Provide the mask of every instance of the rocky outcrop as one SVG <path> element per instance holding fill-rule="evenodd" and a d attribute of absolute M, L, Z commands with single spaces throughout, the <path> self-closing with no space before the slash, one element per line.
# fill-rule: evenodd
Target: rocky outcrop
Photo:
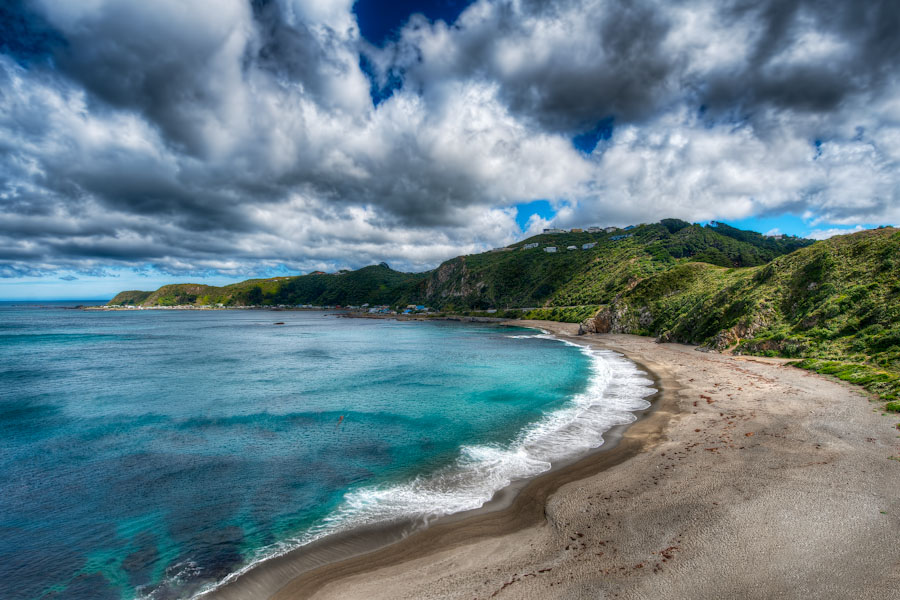
<path fill-rule="evenodd" d="M 484 281 L 475 281 L 466 267 L 465 256 L 446 262 L 436 269 L 427 282 L 425 292 L 428 299 L 438 298 L 465 297 L 477 294 L 485 287 Z"/>
<path fill-rule="evenodd" d="M 770 311 L 763 311 L 758 313 L 751 315 L 732 327 L 721 331 L 713 337 L 707 346 L 718 351 L 722 351 L 735 345 L 746 339 L 753 338 L 757 332 L 768 327 L 773 316 Z"/>
<path fill-rule="evenodd" d="M 614 301 L 614 303 L 604 307 L 592 317 L 585 320 L 579 325 L 579 335 L 590 333 L 628 333 L 629 329 L 626 324 L 627 306 Z"/>
<path fill-rule="evenodd" d="M 617 298 L 612 304 L 603 307 L 597 314 L 579 324 L 579 335 L 590 333 L 645 333 L 655 320 L 649 306 L 634 308 Z M 732 327 L 720 331 L 707 343 L 702 346 L 704 349 L 722 351 L 732 347 L 743 340 L 752 338 L 760 331 L 770 326 L 774 317 L 773 311 L 769 309 L 750 314 Z M 667 330 L 657 333 L 657 343 L 697 343 L 701 340 L 685 339 L 672 331 Z"/>

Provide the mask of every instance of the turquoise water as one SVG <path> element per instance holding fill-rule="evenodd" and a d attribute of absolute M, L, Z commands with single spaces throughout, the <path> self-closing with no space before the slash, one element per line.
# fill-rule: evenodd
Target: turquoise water
<path fill-rule="evenodd" d="M 589 352 L 528 330 L 486 326 L 335 318 L 318 312 L 196 311 L 93 312 L 0 304 L 0 598 L 187 598 L 261 559 L 345 528 L 408 517 L 427 518 L 480 506 L 509 481 L 543 472 L 553 462 L 601 444 L 603 430 L 634 419 L 631 411 L 644 408 L 649 384 L 633 365 L 609 353 Z"/>

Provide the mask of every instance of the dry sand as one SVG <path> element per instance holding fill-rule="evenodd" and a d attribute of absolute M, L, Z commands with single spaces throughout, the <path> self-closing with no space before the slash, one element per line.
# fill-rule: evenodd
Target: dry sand
<path fill-rule="evenodd" d="M 627 335 L 587 335 L 571 340 L 618 351 L 650 370 L 662 388 L 655 411 L 627 429 L 621 442 L 614 448 L 530 482 L 508 508 L 434 526 L 380 550 L 313 569 L 299 577 L 285 578 L 280 591 L 244 597 L 339 599 L 636 598 L 670 599 L 739 598 L 900 598 L 900 459 L 900 437 L 895 416 L 883 416 L 859 389 L 791 367 L 773 359 L 733 357 Z M 568 336 L 576 326 L 548 322 L 519 322 Z"/>

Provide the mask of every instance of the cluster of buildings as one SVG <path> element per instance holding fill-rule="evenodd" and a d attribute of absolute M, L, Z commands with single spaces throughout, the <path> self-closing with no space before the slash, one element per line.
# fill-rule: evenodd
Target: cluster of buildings
<path fill-rule="evenodd" d="M 400 311 L 395 310 L 389 305 L 370 306 L 369 304 L 363 304 L 360 308 L 364 309 L 369 314 L 382 314 L 387 315 L 406 314 L 428 314 L 432 312 L 431 308 L 424 305 L 418 305 L 410 304 Z M 357 308 L 355 307 L 345 307 L 348 308 Z"/>
<path fill-rule="evenodd" d="M 569 230 L 554 228 L 545 228 L 542 233 L 547 234 L 581 233 L 610 233 L 619 229 L 621 229 L 613 226 L 605 227 L 592 226 L 587 228 L 573 228 Z M 634 228 L 630 226 L 625 229 Z"/>
<path fill-rule="evenodd" d="M 558 250 L 558 248 L 554 246 L 547 246 L 542 249 L 546 252 L 551 253 L 556 253 Z M 594 243 L 586 243 L 581 246 L 581 250 L 588 250 L 593 248 L 598 244 Z M 578 247 L 574 245 L 566 246 L 566 250 L 569 251 L 578 250 Z M 535 247 L 538 245 L 533 243 L 531 246 Z M 527 250 L 528 246 L 525 247 Z"/>
<path fill-rule="evenodd" d="M 586 228 L 573 228 L 569 230 L 554 228 L 547 228 L 543 229 L 543 234 L 587 233 L 611 233 L 617 231 L 623 230 L 622 228 L 612 226 L 604 227 L 593 226 Z M 549 253 L 557 253 L 560 249 L 555 246 L 544 246 L 543 251 Z M 597 244 L 596 242 L 581 244 L 581 250 L 588 250 L 594 248 Z M 533 243 L 525 244 L 522 248 L 527 250 L 539 247 L 540 243 Z M 624 234 L 611 237 L 611 241 L 627 238 L 632 236 L 632 234 Z M 564 248 L 568 251 L 578 250 L 578 246 L 571 245 Z M 626 230 L 634 229 L 634 226 L 629 226 L 623 229 Z"/>
<path fill-rule="evenodd" d="M 554 228 L 547 228 L 543 229 L 543 234 L 591 233 L 595 234 L 602 233 L 610 233 L 623 230 L 627 231 L 635 228 L 633 225 L 622 228 L 613 226 L 603 227 L 593 226 L 586 228 L 573 228 L 569 230 Z M 521 249 L 525 250 L 529 250 L 537 248 L 541 245 L 538 241 L 522 245 Z M 513 247 L 503 247 L 490 250 L 490 253 L 507 252 L 517 249 Z M 542 249 L 548 253 L 556 253 L 559 249 L 555 246 L 546 246 Z M 582 244 L 581 249 L 586 250 L 594 248 L 597 244 L 594 242 Z M 633 236 L 631 234 L 626 234 L 610 237 L 613 241 Z M 572 245 L 565 248 L 567 250 L 578 250 L 577 246 Z"/>

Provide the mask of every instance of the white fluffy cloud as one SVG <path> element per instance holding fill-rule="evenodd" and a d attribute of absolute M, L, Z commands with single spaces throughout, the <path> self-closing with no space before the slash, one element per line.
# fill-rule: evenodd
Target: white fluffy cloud
<path fill-rule="evenodd" d="M 545 198 L 557 207 L 556 224 L 628 223 L 669 217 L 724 220 L 792 212 L 816 223 L 900 222 L 900 84 L 896 65 L 898 8 L 888 1 L 863 8 L 793 0 L 748 3 L 579 0 L 556 2 L 481 0 L 468 7 L 454 25 L 413 17 L 396 40 L 379 49 L 361 38 L 351 3 L 314 0 L 124 3 L 105 0 L 78 3 L 36 0 L 23 8 L 23 19 L 55 32 L 48 42 L 0 56 L 0 276 L 153 264 L 170 272 L 250 273 L 280 265 L 298 269 L 356 266 L 386 260 L 399 268 L 424 269 L 455 255 L 509 243 L 521 235 L 515 220 L 515 204 Z M 571 140 L 602 122 L 612 122 L 612 133 L 588 155 L 576 149 Z M 361 56 L 374 68 L 375 87 L 395 81 L 391 97 L 374 104 Z M 527 225 L 530 233 L 549 223 L 535 216 Z"/>

